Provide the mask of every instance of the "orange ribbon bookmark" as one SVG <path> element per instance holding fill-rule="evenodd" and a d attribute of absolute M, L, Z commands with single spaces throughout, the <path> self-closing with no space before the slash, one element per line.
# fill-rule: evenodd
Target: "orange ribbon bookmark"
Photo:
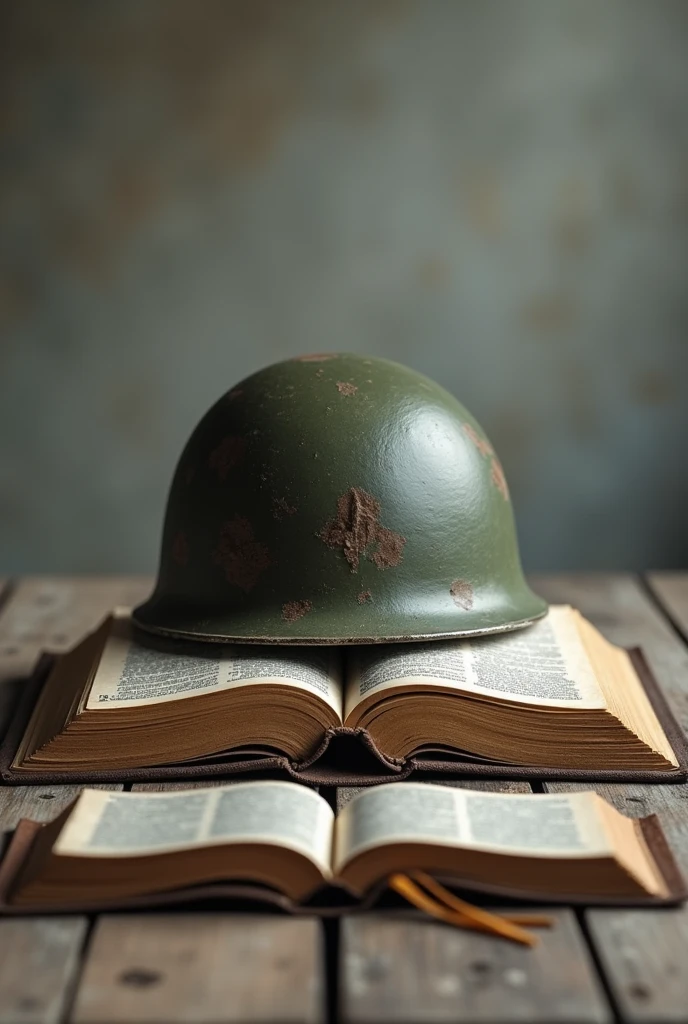
<path fill-rule="evenodd" d="M 473 905 L 457 897 L 425 872 L 415 871 L 407 874 L 395 873 L 388 878 L 388 883 L 391 888 L 419 909 L 454 926 L 481 931 L 500 936 L 527 946 L 535 946 L 539 940 L 537 936 L 526 930 L 523 925 L 534 927 L 550 927 L 553 922 L 551 916 L 535 914 L 518 914 L 498 915 Z"/>

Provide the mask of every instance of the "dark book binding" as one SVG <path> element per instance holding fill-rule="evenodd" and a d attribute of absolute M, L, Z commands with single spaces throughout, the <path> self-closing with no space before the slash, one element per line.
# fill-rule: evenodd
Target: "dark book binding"
<path fill-rule="evenodd" d="M 579 769 L 551 767 L 519 766 L 475 760 L 467 756 L 429 753 L 404 759 L 390 758 L 382 753 L 366 730 L 341 727 L 327 730 L 319 747 L 308 759 L 293 761 L 283 755 L 241 750 L 210 760 L 145 768 L 75 772 L 57 771 L 22 773 L 11 767 L 34 706 L 54 661 L 52 655 L 43 655 L 25 686 L 10 726 L 0 748 L 0 779 L 10 785 L 141 782 L 223 778 L 246 775 L 255 778 L 284 778 L 315 786 L 319 785 L 360 787 L 409 779 L 430 781 L 434 778 L 498 778 L 504 780 L 550 780 L 580 782 L 679 782 L 688 779 L 688 744 L 641 650 L 635 647 L 629 651 L 634 667 L 679 762 L 679 767 L 673 771 L 612 769 Z"/>
<path fill-rule="evenodd" d="M 11 902 L 14 885 L 42 825 L 24 818 L 12 834 L 4 857 L 0 865 L 0 916 L 22 916 L 73 913 L 90 913 L 110 910 L 133 911 L 159 908 L 200 908 L 211 905 L 214 910 L 224 907 L 234 910 L 264 910 L 313 916 L 331 917 L 353 912 L 393 906 L 406 905 L 390 892 L 385 882 L 380 883 L 360 900 L 336 884 L 323 887 L 306 902 L 300 903 L 273 889 L 256 883 L 213 883 L 101 902 L 74 902 L 59 904 L 39 904 L 29 907 L 15 906 Z M 440 878 L 448 888 L 474 902 L 493 902 L 523 904 L 572 904 L 586 906 L 618 906 L 629 907 L 674 906 L 688 899 L 688 888 L 668 845 L 656 815 L 652 815 L 639 822 L 644 837 L 662 874 L 669 895 L 665 897 L 648 896 L 635 899 L 620 897 L 588 897 L 559 892 L 549 892 L 526 895 L 506 887 L 475 883 L 462 883 L 455 878 Z"/>

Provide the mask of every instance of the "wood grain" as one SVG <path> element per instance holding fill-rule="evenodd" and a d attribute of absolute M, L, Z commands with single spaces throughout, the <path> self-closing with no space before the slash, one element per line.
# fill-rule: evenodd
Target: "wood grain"
<path fill-rule="evenodd" d="M 592 910 L 585 913 L 590 935 L 623 1020 L 668 1022 L 688 1020 L 688 973 L 678 967 L 688 959 L 688 907 L 678 909 L 634 911 Z M 629 576 L 587 577 L 557 577 L 536 581 L 537 589 L 550 600 L 572 602 L 614 642 L 624 646 L 641 646 L 685 730 L 688 720 L 688 650 L 637 580 Z M 588 784 L 546 783 L 547 792 L 568 792 L 592 788 L 629 817 L 638 817 L 657 812 L 676 858 L 684 872 L 688 872 L 688 786 L 684 784 Z"/>
<path fill-rule="evenodd" d="M 409 1024 L 419 1022 L 515 1022 L 607 1022 L 613 1019 L 572 911 L 555 909 L 556 927 L 540 931 L 541 943 L 532 950 L 499 939 L 457 929 L 423 919 L 377 914 L 346 918 L 341 925 L 340 966 L 340 996 L 341 1020 L 347 1024 Z"/>
<path fill-rule="evenodd" d="M 151 591 L 152 581 L 150 577 L 36 577 L 23 579 L 17 583 L 0 612 L 0 680 L 22 677 L 29 673 L 39 653 L 43 650 L 59 651 L 67 649 L 95 626 L 109 610 L 118 605 L 129 606 L 143 599 Z"/>
<path fill-rule="evenodd" d="M 382 914 L 342 921 L 340 971 L 342 1011 L 344 1021 L 483 1021 L 521 1020 L 534 1021 L 606 1021 L 611 1019 L 575 916 L 571 912 L 555 911 L 555 930 L 541 932 L 542 943 L 536 951 L 526 951 L 496 939 L 450 929 L 425 920 L 406 921 Z M 470 782 L 446 780 L 440 784 L 481 791 L 522 793 L 533 791 L 527 782 L 491 780 Z M 337 792 L 338 813 L 362 789 L 354 787 L 340 787 Z M 566 970 L 552 971 L 551 964 L 559 965 L 561 960 L 567 964 Z M 370 950 L 371 963 L 366 963 L 364 950 Z M 571 1002 L 570 991 L 576 991 L 578 997 Z"/>
<path fill-rule="evenodd" d="M 173 915 L 104 916 L 98 920 L 78 990 L 72 1020 L 76 1024 L 96 1024 L 116 1022 L 193 1022 L 197 1024 L 220 1024 L 224 1022 L 323 1022 L 325 1005 L 322 936 L 320 921 L 251 915 L 202 914 Z"/>
<path fill-rule="evenodd" d="M 42 786 L 0 786 L 0 832 L 14 829 L 20 819 L 25 818 L 45 823 L 53 820 L 76 798 L 84 787 L 83 785 L 56 786 L 46 785 Z M 118 784 L 100 784 L 89 788 L 112 790 L 121 790 L 122 786 Z"/>
<path fill-rule="evenodd" d="M 83 917 L 52 917 L 44 919 L 7 919 L 0 921 L 0 1024 L 57 1024 L 63 1017 L 78 969 L 80 953 L 87 929 L 87 919 Z"/>
<path fill-rule="evenodd" d="M 587 915 L 589 929 L 605 972 L 612 982 L 612 989 L 623 1020 L 640 1024 L 684 1024 L 688 1018 L 688 987 L 686 981 L 686 953 L 688 949 L 688 914 L 682 909 L 660 911 L 596 911 Z"/>
<path fill-rule="evenodd" d="M 151 914 L 103 917 L 98 924 L 74 1008 L 75 1021 L 237 1021 L 322 1020 L 325 1013 L 322 932 L 320 922 L 265 916 Z M 345 1021 L 505 1020 L 608 1021 L 611 1014 L 573 913 L 558 910 L 556 929 L 541 933 L 542 945 L 533 952 L 487 937 L 458 931 L 412 915 L 378 914 L 348 918 L 342 926 L 340 1004 Z M 676 629 L 688 636 L 688 574 L 660 574 L 648 577 L 654 598 L 632 576 L 616 574 L 537 577 L 532 584 L 550 600 L 576 604 L 610 639 L 626 646 L 640 644 L 684 728 L 688 727 L 688 652 Z M 681 909 L 665 911 L 594 910 L 585 915 L 586 926 L 621 1021 L 688 1021 L 688 914 Z M 0 607 L 0 681 L 25 676 L 42 648 L 67 648 L 116 604 L 132 604 L 146 596 L 152 581 L 140 578 L 44 579 L 22 580 Z M 64 1019 L 86 926 L 83 918 L 0 921 L 0 1023 Z M 594 788 L 627 814 L 659 813 L 678 859 L 688 873 L 688 786 L 601 785 Z M 20 816 L 49 821 L 74 799 L 82 786 L 0 788 L 0 829 L 13 828 Z M 461 786 L 486 790 L 529 791 L 526 783 L 458 782 Z M 192 782 L 137 784 L 136 790 L 188 789 Z M 65 939 L 49 928 L 64 919 L 74 934 Z M 342 787 L 337 794 L 340 809 L 357 790 Z M 548 784 L 550 792 L 584 787 Z M 662 614 L 657 601 L 667 610 L 675 626 Z M 0 716 L 5 691 L 0 685 Z"/>
<path fill-rule="evenodd" d="M 649 587 L 665 611 L 686 640 L 688 640 L 688 572 L 655 572 L 647 574 L 646 579 Z"/>

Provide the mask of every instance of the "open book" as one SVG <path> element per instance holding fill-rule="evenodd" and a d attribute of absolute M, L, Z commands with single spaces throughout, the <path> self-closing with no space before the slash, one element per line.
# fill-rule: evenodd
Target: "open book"
<path fill-rule="evenodd" d="M 14 778 L 53 771 L 77 775 L 174 765 L 209 764 L 281 754 L 297 764 L 313 757 L 329 730 L 345 727 L 365 730 L 379 752 L 396 764 L 412 756 L 544 769 L 648 771 L 682 774 L 679 762 L 650 702 L 628 653 L 605 640 L 576 610 L 561 605 L 551 609 L 548 617 L 524 630 L 483 639 L 351 648 L 198 646 L 134 635 L 127 613 L 116 613 L 69 653 L 56 658 L 10 767 Z"/>
<path fill-rule="evenodd" d="M 336 818 L 327 802 L 314 791 L 294 783 L 256 782 L 170 793 L 123 793 L 86 789 L 57 820 L 40 828 L 5 900 L 16 907 L 111 903 L 139 896 L 229 880 L 263 885 L 301 903 L 325 886 L 334 884 L 360 899 L 394 873 L 418 869 L 453 880 L 461 886 L 528 898 L 644 901 L 671 899 L 675 881 L 653 852 L 642 823 L 626 818 L 594 793 L 555 795 L 485 793 L 435 785 L 403 783 L 363 790 Z"/>

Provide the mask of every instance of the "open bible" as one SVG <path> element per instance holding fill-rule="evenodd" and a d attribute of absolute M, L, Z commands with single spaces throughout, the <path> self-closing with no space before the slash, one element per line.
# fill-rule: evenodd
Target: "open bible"
<path fill-rule="evenodd" d="M 115 613 L 73 650 L 56 658 L 11 759 L 9 781 L 60 774 L 89 779 L 89 772 L 125 772 L 162 766 L 215 766 L 239 760 L 251 764 L 278 754 L 296 766 L 311 763 L 327 736 L 344 729 L 359 730 L 393 766 L 422 759 L 575 771 L 645 771 L 678 776 L 685 773 L 648 697 L 629 653 L 611 644 L 573 608 L 558 605 L 543 620 L 524 630 L 483 639 L 345 648 L 192 645 L 135 635 L 126 612 Z"/>
<path fill-rule="evenodd" d="M 101 905 L 227 881 L 252 883 L 302 904 L 330 885 L 360 901 L 394 873 L 421 870 L 454 882 L 458 887 L 530 899 L 646 902 L 681 898 L 682 890 L 671 857 L 643 823 L 626 818 L 593 792 L 556 795 L 488 793 L 435 785 L 404 783 L 363 790 L 336 818 L 327 802 L 311 789 L 292 783 L 260 781 L 212 788 L 163 793 L 125 793 L 86 789 L 52 824 L 37 827 L 30 849 L 10 880 L 2 878 L 4 904 L 14 907 Z"/>

